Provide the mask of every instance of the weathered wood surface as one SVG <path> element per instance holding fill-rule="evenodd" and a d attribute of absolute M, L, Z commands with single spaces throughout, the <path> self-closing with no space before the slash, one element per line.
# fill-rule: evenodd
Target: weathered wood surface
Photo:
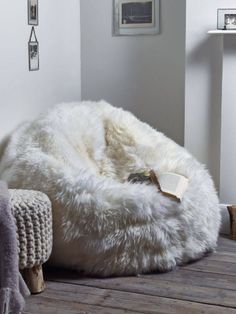
<path fill-rule="evenodd" d="M 141 275 L 136 277 L 109 278 L 105 279 L 80 277 L 77 273 L 63 270 L 49 270 L 46 274 L 47 284 L 47 288 L 43 294 L 30 297 L 27 303 L 25 314 L 55 314 L 60 314 L 65 313 L 72 314 L 105 313 L 103 314 L 124 313 L 143 313 L 184 314 L 211 313 L 213 314 L 236 313 L 236 242 L 228 239 L 221 238 L 216 252 L 196 262 L 183 267 L 179 267 L 170 273 Z"/>
<path fill-rule="evenodd" d="M 87 280 L 81 281 L 72 281 L 76 285 L 106 289 L 129 292 L 133 292 L 145 295 L 153 296 L 166 297 L 173 299 L 179 299 L 203 303 L 209 304 L 222 305 L 236 308 L 236 284 L 230 286 L 235 288 L 234 290 L 222 288 L 213 287 L 206 287 L 203 279 L 200 284 L 196 284 L 196 277 L 192 276 L 186 280 L 176 282 L 173 277 L 173 280 L 163 279 L 158 279 L 162 276 L 149 278 L 143 277 L 132 277 L 120 278 L 95 280 L 91 281 Z M 64 283 L 70 283 L 71 280 L 65 280 Z M 174 272 L 172 276 L 175 276 Z"/>
<path fill-rule="evenodd" d="M 183 314 L 208 313 L 217 313 L 221 314 L 226 313 L 236 313 L 236 309 L 224 308 L 220 306 L 216 306 L 205 304 L 197 303 L 175 299 L 164 297 L 165 298 L 154 296 L 135 293 L 130 293 L 125 291 L 121 291 L 106 289 L 101 289 L 94 287 L 90 287 L 78 285 L 59 283 L 54 283 L 50 282 L 48 285 L 46 301 L 45 308 L 49 309 L 46 305 L 50 300 L 54 300 L 55 310 L 60 309 L 60 302 L 69 308 L 68 309 L 76 311 L 81 310 L 80 306 L 91 305 L 104 308 L 104 312 L 100 312 L 105 314 L 105 310 L 109 309 L 110 313 L 116 313 L 112 310 L 127 310 L 136 313 L 179 313 Z M 44 297 L 41 294 L 37 299 L 43 302 Z M 33 308 L 37 311 L 38 307 Z M 43 307 L 40 313 L 43 313 Z"/>
<path fill-rule="evenodd" d="M 233 206 L 228 206 L 228 209 L 230 217 L 230 233 L 231 239 L 236 240 L 236 205 L 231 205 Z"/>
<path fill-rule="evenodd" d="M 127 289 L 132 289 L 135 284 L 137 288 L 140 284 L 143 292 L 144 288 L 142 285 L 144 281 L 151 284 L 153 280 L 155 287 L 162 284 L 162 282 L 168 282 L 171 284 L 173 281 L 176 285 L 181 284 L 185 286 L 198 287 L 205 287 L 236 291 L 236 277 L 227 275 L 223 275 L 219 276 L 218 274 L 210 273 L 194 272 L 191 270 L 187 270 L 179 268 L 169 273 L 163 274 L 159 274 L 141 275 L 137 277 L 110 278 L 106 279 L 97 279 L 81 278 L 76 275 L 76 273 L 63 271 L 63 275 L 58 272 L 51 273 L 48 277 L 49 281 L 60 282 L 90 286 L 101 287 L 115 287 L 115 289 L 122 290 L 126 284 Z"/>
<path fill-rule="evenodd" d="M 45 287 L 44 279 L 43 274 L 42 265 L 37 265 L 31 268 L 27 268 L 23 270 L 23 276 L 28 287 L 31 293 L 34 294 L 40 293 L 44 291 Z"/>
<path fill-rule="evenodd" d="M 23 314 L 81 314 L 88 314 L 92 313 L 101 314 L 118 314 L 131 313 L 133 314 L 137 312 L 127 310 L 119 309 L 108 307 L 94 305 L 83 303 L 77 301 L 73 302 L 69 301 L 65 301 L 63 298 L 60 300 L 58 299 L 58 295 L 53 298 L 46 297 L 42 295 L 38 296 L 34 296 L 34 299 L 28 299 L 27 306 Z"/>
<path fill-rule="evenodd" d="M 225 250 L 229 252 L 234 252 L 235 254 L 236 246 L 236 242 L 233 240 L 226 237 L 220 237 L 218 240 L 218 250 Z M 230 250 L 231 249 L 233 250 Z"/>

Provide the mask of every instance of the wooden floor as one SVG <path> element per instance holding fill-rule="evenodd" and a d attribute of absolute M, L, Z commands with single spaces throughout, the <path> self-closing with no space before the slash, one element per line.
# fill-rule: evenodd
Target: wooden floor
<path fill-rule="evenodd" d="M 47 288 L 43 294 L 32 296 L 27 300 L 25 314 L 83 314 L 96 313 L 100 314 L 145 313 L 178 313 L 183 314 L 208 313 L 217 314 L 236 313 L 236 242 L 225 238 L 220 238 L 217 252 L 208 256 L 201 260 L 165 274 L 157 274 L 143 275 L 136 277 L 130 277 L 103 279 L 98 279 L 80 278 L 77 274 L 60 270 L 50 271 L 46 276 L 47 284 Z"/>

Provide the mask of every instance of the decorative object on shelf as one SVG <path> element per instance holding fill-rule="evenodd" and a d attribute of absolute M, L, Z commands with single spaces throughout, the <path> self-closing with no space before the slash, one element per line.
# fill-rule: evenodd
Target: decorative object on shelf
<path fill-rule="evenodd" d="M 38 0 L 28 0 L 28 24 L 30 25 L 34 25 L 34 26 L 38 25 Z"/>
<path fill-rule="evenodd" d="M 113 33 L 115 36 L 124 35 L 152 35 L 160 33 L 160 0 L 113 0 Z"/>
<path fill-rule="evenodd" d="M 28 49 L 29 67 L 29 71 L 35 71 L 39 70 L 39 44 L 36 35 L 34 27 L 32 27 L 30 36 L 28 44 Z"/>
<path fill-rule="evenodd" d="M 236 30 L 236 9 L 218 9 L 217 27 L 217 29 L 230 30 Z"/>

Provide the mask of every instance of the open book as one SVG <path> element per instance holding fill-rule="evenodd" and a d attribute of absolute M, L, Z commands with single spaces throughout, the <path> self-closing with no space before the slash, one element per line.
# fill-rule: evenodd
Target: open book
<path fill-rule="evenodd" d="M 161 174 L 157 177 L 154 171 L 150 170 L 150 176 L 152 181 L 158 188 L 162 193 L 168 196 L 175 198 L 179 201 L 181 201 L 184 194 L 188 186 L 188 184 L 189 180 L 184 176 L 175 173 L 169 172 L 165 172 Z"/>
<path fill-rule="evenodd" d="M 173 198 L 179 201 L 181 201 L 184 194 L 188 186 L 188 184 L 189 180 L 184 176 L 175 173 L 169 172 L 165 172 L 157 176 L 155 172 L 152 170 L 148 171 L 146 171 L 138 173 L 134 173 L 132 174 L 128 177 L 128 181 L 132 182 L 133 183 L 145 183 L 149 184 L 151 183 L 156 185 L 159 191 L 160 191 L 165 195 Z"/>

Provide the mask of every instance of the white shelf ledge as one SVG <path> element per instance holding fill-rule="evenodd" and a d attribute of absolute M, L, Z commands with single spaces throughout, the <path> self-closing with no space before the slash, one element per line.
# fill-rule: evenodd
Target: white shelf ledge
<path fill-rule="evenodd" d="M 210 30 L 206 33 L 211 34 L 228 34 L 226 35 L 236 34 L 236 30 Z"/>

